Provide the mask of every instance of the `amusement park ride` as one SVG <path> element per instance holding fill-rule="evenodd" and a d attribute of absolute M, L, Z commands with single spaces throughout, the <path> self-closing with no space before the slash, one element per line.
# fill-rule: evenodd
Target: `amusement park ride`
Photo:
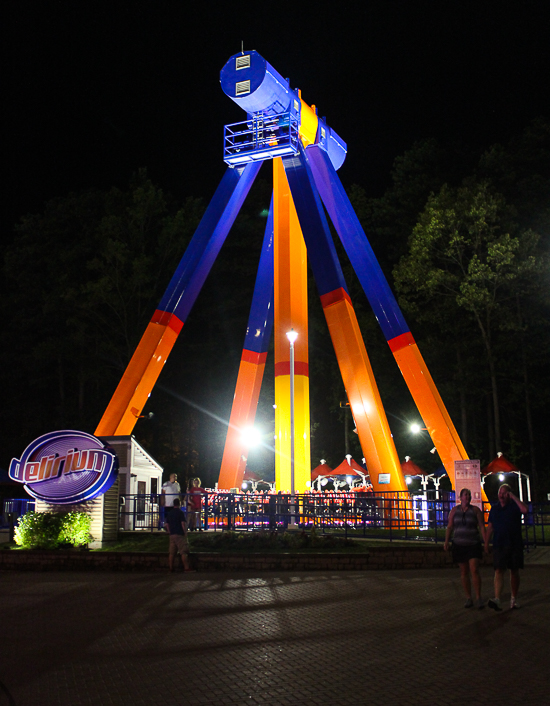
<path fill-rule="evenodd" d="M 455 487 L 454 462 L 468 457 L 418 348 L 336 173 L 346 157 L 347 146 L 327 123 L 276 70 L 255 51 L 243 51 L 231 57 L 221 71 L 221 86 L 225 93 L 246 112 L 246 120 L 225 127 L 224 148 L 225 173 L 95 432 L 96 436 L 130 435 L 195 301 L 264 160 L 273 161 L 273 194 L 264 238 L 219 479 L 219 488 L 241 487 L 248 451 L 242 431 L 253 425 L 272 327 L 275 335 L 275 427 L 276 489 L 304 492 L 310 476 L 307 280 L 307 256 L 312 269 L 374 491 L 407 491 L 391 433 L 325 215 L 324 204 L 362 286 L 451 481 Z M 285 334 L 292 328 L 298 335 L 292 354 Z"/>

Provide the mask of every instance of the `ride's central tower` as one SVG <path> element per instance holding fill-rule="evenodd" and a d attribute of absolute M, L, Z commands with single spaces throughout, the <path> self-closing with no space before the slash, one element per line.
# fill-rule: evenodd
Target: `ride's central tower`
<path fill-rule="evenodd" d="M 336 173 L 346 157 L 347 145 L 286 80 L 254 50 L 233 55 L 220 72 L 222 90 L 247 113 L 245 120 L 224 127 L 224 161 L 229 166 L 197 229 L 95 433 L 102 436 L 129 435 L 140 414 L 263 161 L 273 161 L 273 192 L 219 479 L 220 489 L 239 488 L 242 482 L 248 453 L 245 431 L 254 421 L 272 327 L 275 335 L 276 481 L 278 490 L 304 492 L 310 476 L 309 385 L 306 255 L 309 259 L 374 491 L 407 491 L 391 432 L 324 212 L 329 215 L 454 486 L 454 461 L 468 458 L 432 378 Z M 289 344 L 285 334 L 292 328 L 298 335 L 291 369 Z"/>

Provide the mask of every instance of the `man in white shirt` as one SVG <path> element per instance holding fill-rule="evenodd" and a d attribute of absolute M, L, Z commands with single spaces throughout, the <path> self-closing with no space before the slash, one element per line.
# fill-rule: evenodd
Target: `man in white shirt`
<path fill-rule="evenodd" d="M 179 484 L 177 481 L 177 474 L 174 473 L 170 475 L 170 479 L 162 485 L 161 492 L 161 506 L 164 511 L 161 518 L 161 526 L 163 523 L 167 513 L 174 507 L 174 498 L 180 500 L 181 494 L 181 489 Z"/>

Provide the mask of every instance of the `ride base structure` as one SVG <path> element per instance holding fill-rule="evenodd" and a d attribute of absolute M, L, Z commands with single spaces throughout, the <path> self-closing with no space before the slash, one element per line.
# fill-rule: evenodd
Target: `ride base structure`
<path fill-rule="evenodd" d="M 125 436 L 130 435 L 263 162 L 273 162 L 273 190 L 218 483 L 219 488 L 241 488 L 249 449 L 243 431 L 253 426 L 272 329 L 275 337 L 275 477 L 277 490 L 305 493 L 311 470 L 310 451 L 307 281 L 307 256 L 311 266 L 374 491 L 406 492 L 407 488 L 385 413 L 323 207 L 329 215 L 377 319 L 454 488 L 455 484 L 454 462 L 468 457 L 420 352 L 336 172 L 346 157 L 347 145 L 327 123 L 275 69 L 254 50 L 233 55 L 220 72 L 222 90 L 246 112 L 246 120 L 224 127 L 224 160 L 228 167 L 94 434 L 98 436 Z M 292 353 L 285 333 L 292 329 L 298 334 Z"/>

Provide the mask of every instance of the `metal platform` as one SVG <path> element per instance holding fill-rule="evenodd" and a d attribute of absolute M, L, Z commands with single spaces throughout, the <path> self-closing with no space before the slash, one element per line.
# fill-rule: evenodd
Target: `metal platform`
<path fill-rule="evenodd" d="M 296 116 L 288 112 L 273 116 L 255 114 L 245 121 L 224 126 L 224 162 L 232 166 L 297 154 L 299 150 L 299 128 Z"/>

